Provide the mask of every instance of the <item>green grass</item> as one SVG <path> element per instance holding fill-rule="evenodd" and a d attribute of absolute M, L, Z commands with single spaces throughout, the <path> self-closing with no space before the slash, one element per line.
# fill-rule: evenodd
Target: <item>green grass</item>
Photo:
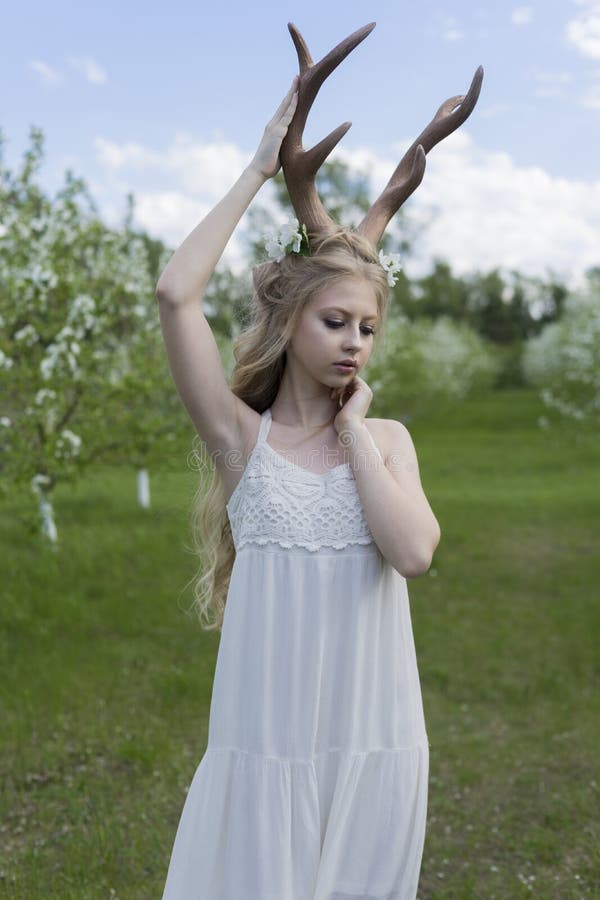
<path fill-rule="evenodd" d="M 600 881 L 597 754 L 600 567 L 597 549 L 600 496 L 596 445 L 592 437 L 538 429 L 536 421 L 545 412 L 533 393 L 512 391 L 469 402 L 438 417 L 408 423 L 418 452 L 423 485 L 443 531 L 430 573 L 408 582 L 430 748 L 428 820 L 419 898 L 576 898 L 597 896 Z M 204 633 L 186 613 L 196 561 L 189 551 L 188 515 L 196 474 L 187 471 L 184 448 L 180 475 L 155 473 L 151 478 L 152 510 L 137 507 L 134 472 L 96 468 L 79 485 L 59 487 L 54 498 L 60 545 L 55 553 L 29 533 L 19 517 L 27 498 L 14 498 L 0 506 L 0 534 L 5 558 L 0 609 L 0 773 L 2 787 L 0 837 L 0 895 L 12 898 L 160 898 L 185 791 L 204 752 L 218 635 Z"/>

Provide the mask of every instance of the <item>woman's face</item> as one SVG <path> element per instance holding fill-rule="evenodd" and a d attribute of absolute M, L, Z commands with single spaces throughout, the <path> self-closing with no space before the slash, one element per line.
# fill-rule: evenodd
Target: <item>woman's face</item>
<path fill-rule="evenodd" d="M 376 296 L 373 287 L 365 280 L 345 279 L 334 286 L 314 295 L 303 310 L 287 348 L 287 359 L 318 381 L 330 387 L 340 387 L 347 383 L 364 368 L 371 354 L 373 345 L 373 334 L 378 325 L 378 312 Z M 337 367 L 335 363 L 349 357 L 357 362 L 357 367 L 346 373 Z"/>

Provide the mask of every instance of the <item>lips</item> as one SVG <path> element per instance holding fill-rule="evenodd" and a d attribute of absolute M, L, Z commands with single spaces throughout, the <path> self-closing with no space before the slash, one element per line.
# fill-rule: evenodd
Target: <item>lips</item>
<path fill-rule="evenodd" d="M 350 359 L 346 359 L 346 360 L 339 361 L 335 363 L 335 365 L 352 366 L 350 367 L 356 368 L 357 364 L 356 361 Z"/>

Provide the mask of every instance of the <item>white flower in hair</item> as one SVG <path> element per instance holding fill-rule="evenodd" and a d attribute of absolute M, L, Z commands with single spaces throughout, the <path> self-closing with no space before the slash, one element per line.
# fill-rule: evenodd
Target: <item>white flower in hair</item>
<path fill-rule="evenodd" d="M 305 226 L 300 227 L 298 220 L 293 218 L 280 227 L 277 233 L 264 235 L 266 252 L 271 259 L 280 262 L 288 252 L 297 253 L 304 255 L 310 255 L 308 243 L 308 237 Z"/>
<path fill-rule="evenodd" d="M 379 259 L 382 266 L 387 271 L 388 281 L 388 285 L 393 286 L 396 284 L 397 278 L 397 273 L 403 269 L 402 265 L 400 261 L 400 255 L 396 253 L 386 254 L 381 249 L 379 252 Z"/>
<path fill-rule="evenodd" d="M 268 257 L 278 262 L 280 262 L 286 254 L 285 248 L 274 235 L 265 235 L 265 246 Z"/>

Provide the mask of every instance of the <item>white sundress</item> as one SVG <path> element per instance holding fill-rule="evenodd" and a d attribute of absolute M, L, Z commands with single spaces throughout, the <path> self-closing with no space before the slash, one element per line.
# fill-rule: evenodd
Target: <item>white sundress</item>
<path fill-rule="evenodd" d="M 207 748 L 189 787 L 172 852 L 162 900 L 415 900 L 426 828 L 429 751 L 405 578 L 385 560 L 374 541 L 362 509 L 351 464 L 345 463 L 321 474 L 296 466 L 266 442 L 272 414 L 268 408 L 262 415 L 258 438 L 227 508 L 236 553 L 226 603 L 213 684 Z"/>

